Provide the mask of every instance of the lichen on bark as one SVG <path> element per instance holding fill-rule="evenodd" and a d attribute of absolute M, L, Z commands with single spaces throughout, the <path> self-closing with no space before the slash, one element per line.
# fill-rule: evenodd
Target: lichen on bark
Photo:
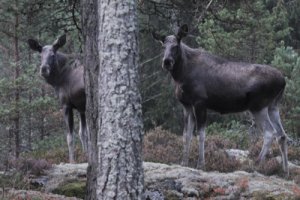
<path fill-rule="evenodd" d="M 143 188 L 143 173 L 141 153 L 142 147 L 142 135 L 141 100 L 138 88 L 138 52 L 137 37 L 136 6 L 134 0 L 126 1 L 114 1 L 98 0 L 98 6 L 99 30 L 98 47 L 99 57 L 98 96 L 99 117 L 98 121 L 99 125 L 97 146 L 98 148 L 98 164 L 97 199 L 141 199 Z"/>

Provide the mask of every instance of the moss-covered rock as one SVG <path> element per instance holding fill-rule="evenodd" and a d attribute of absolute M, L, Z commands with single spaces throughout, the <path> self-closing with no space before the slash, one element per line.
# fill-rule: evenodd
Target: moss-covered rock
<path fill-rule="evenodd" d="M 280 193 L 282 194 L 276 194 L 268 192 L 260 191 L 256 191 L 258 192 L 253 192 L 252 195 L 253 196 L 252 199 L 255 200 L 293 200 L 298 199 L 298 197 L 290 194 Z"/>
<path fill-rule="evenodd" d="M 38 192 L 40 191 L 24 190 L 16 190 L 12 189 L 10 190 L 5 192 L 5 194 L 1 194 L 1 195 L 0 199 L 2 200 L 1 196 L 2 197 L 4 197 L 3 200 L 81 200 L 78 198 L 72 197 L 68 197 L 60 195 L 48 193 Z"/>
<path fill-rule="evenodd" d="M 59 187 L 52 191 L 54 194 L 58 194 L 63 195 L 69 197 L 74 197 L 81 198 L 83 199 L 85 195 L 86 187 L 86 181 L 79 181 L 74 180 L 74 182 L 63 183 L 65 184 L 64 185 L 60 185 Z"/>

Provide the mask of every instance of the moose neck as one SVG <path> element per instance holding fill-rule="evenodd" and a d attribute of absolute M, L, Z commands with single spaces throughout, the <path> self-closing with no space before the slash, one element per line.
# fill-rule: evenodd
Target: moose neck
<path fill-rule="evenodd" d="M 190 50 L 186 48 L 187 46 L 183 43 L 181 41 L 180 46 L 180 52 L 178 57 L 176 58 L 175 63 L 172 70 L 170 72 L 175 82 L 182 82 L 183 79 L 185 75 L 185 69 L 187 65 L 187 51 Z"/>

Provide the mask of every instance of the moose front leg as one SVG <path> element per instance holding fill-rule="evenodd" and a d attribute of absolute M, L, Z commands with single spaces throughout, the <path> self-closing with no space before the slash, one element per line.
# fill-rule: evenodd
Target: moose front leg
<path fill-rule="evenodd" d="M 81 141 L 84 152 L 87 153 L 88 151 L 88 137 L 87 133 L 86 118 L 85 113 L 80 113 L 80 124 L 79 124 L 80 126 L 79 131 L 80 141 Z"/>
<path fill-rule="evenodd" d="M 206 110 L 203 106 L 199 105 L 196 105 L 195 108 L 195 112 L 197 127 L 197 131 L 199 135 L 199 155 L 197 164 L 197 168 L 200 169 L 204 169 L 205 167 L 205 133 L 206 115 Z"/>
<path fill-rule="evenodd" d="M 194 119 L 194 115 L 193 110 L 191 106 L 184 106 L 184 121 L 183 140 L 183 154 L 182 163 L 180 163 L 184 166 L 188 166 L 189 156 L 191 142 L 195 125 Z"/>
<path fill-rule="evenodd" d="M 75 163 L 74 154 L 74 140 L 73 136 L 74 125 L 73 112 L 72 108 L 68 107 L 69 106 L 64 106 L 63 111 L 64 109 L 64 117 L 67 128 L 68 129 L 67 134 L 67 142 L 69 153 L 69 162 L 71 163 Z"/>

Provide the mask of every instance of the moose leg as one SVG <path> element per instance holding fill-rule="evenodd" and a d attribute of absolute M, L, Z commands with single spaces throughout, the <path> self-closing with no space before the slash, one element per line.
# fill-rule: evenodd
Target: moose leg
<path fill-rule="evenodd" d="M 195 124 L 194 119 L 193 111 L 192 106 L 184 106 L 184 121 L 183 140 L 183 154 L 182 163 L 180 163 L 184 166 L 188 166 L 189 155 L 191 142 Z"/>
<path fill-rule="evenodd" d="M 203 106 L 199 105 L 197 105 L 194 110 L 196 118 L 197 126 L 197 131 L 199 134 L 199 156 L 197 164 L 197 168 L 200 169 L 204 169 L 205 165 L 205 133 L 206 115 L 206 110 Z"/>
<path fill-rule="evenodd" d="M 287 175 L 287 176 L 289 175 L 288 162 L 288 157 L 287 150 L 288 152 L 287 142 L 287 138 L 288 138 L 285 132 L 281 123 L 281 121 L 278 107 L 276 106 L 278 105 L 270 105 L 268 111 L 270 118 L 271 121 L 273 125 L 276 130 L 276 139 L 279 145 L 280 151 L 281 151 L 282 159 L 283 170 Z"/>
<path fill-rule="evenodd" d="M 81 143 L 82 143 L 83 150 L 86 154 L 88 151 L 88 142 L 87 133 L 86 118 L 85 113 L 80 113 L 80 125 L 79 134 Z"/>
<path fill-rule="evenodd" d="M 74 145 L 73 132 L 74 126 L 73 111 L 71 107 L 65 106 L 64 109 L 64 116 L 65 122 L 67 126 L 68 131 L 67 132 L 67 141 L 69 153 L 69 162 L 71 163 L 75 163 L 74 154 Z"/>
<path fill-rule="evenodd" d="M 252 112 L 253 115 L 255 119 L 255 121 L 259 129 L 260 128 L 262 130 L 264 139 L 263 146 L 261 151 L 257 160 L 260 164 L 265 160 L 265 157 L 271 145 L 273 140 L 276 133 L 276 131 L 271 122 L 269 116 L 268 111 L 268 107 L 266 107 L 261 110 L 257 112 Z"/>

